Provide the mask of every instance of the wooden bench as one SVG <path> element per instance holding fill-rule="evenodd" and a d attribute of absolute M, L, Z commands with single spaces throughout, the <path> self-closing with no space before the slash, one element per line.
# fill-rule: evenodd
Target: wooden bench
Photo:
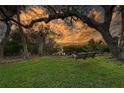
<path fill-rule="evenodd" d="M 93 57 L 95 57 L 97 53 L 95 52 L 82 52 L 80 53 L 72 54 L 72 57 L 77 61 L 79 59 L 85 59 L 89 57 L 95 58 Z"/>

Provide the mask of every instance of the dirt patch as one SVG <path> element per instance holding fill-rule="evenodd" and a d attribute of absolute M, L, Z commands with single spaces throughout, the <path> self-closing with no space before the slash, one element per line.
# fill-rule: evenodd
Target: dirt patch
<path fill-rule="evenodd" d="M 20 62 L 24 60 L 24 58 L 20 57 L 6 57 L 1 59 L 0 60 L 0 64 L 2 64 L 15 63 Z"/>
<path fill-rule="evenodd" d="M 18 57 L 5 57 L 5 58 L 0 59 L 0 64 L 12 64 L 12 63 L 23 63 L 25 60 L 29 60 L 40 56 L 31 56 L 29 58 L 24 59 L 24 57 L 21 56 L 18 56 Z M 41 56 L 40 57 L 41 57 Z"/>

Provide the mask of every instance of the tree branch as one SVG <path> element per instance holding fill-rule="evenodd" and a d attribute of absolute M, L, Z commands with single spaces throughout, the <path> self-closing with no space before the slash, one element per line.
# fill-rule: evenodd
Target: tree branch
<path fill-rule="evenodd" d="M 55 12 L 53 16 L 53 14 L 49 14 L 49 17 L 47 18 L 41 18 L 33 20 L 29 23 L 30 24 L 25 25 L 19 22 L 14 19 L 9 17 L 3 12 L 3 13 L 6 17 L 8 20 L 12 21 L 17 24 L 25 28 L 31 28 L 35 23 L 39 22 L 43 22 L 47 23 L 53 20 L 61 18 L 62 19 L 63 19 L 70 16 L 77 16 L 75 17 L 79 18 L 85 23 L 89 26 L 95 28 L 96 28 L 101 24 L 92 19 L 82 14 L 80 14 L 77 12 L 78 11 L 72 8 L 72 10 L 70 11 L 65 12 L 61 13 L 56 13 Z M 105 10 L 105 12 L 108 8 L 108 6 L 102 6 Z M 115 7 L 112 6 L 111 8 L 113 9 Z M 55 10 L 52 9 L 54 13 L 55 11 Z M 110 20 L 112 19 L 108 19 L 106 20 Z M 106 14 L 107 16 L 108 11 Z"/>

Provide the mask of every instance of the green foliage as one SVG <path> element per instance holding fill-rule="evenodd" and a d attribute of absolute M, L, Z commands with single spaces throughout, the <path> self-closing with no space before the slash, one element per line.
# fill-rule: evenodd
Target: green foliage
<path fill-rule="evenodd" d="M 28 48 L 28 52 L 29 52 L 33 55 L 39 54 L 38 53 L 38 45 L 33 43 L 29 41 L 27 42 Z"/>
<path fill-rule="evenodd" d="M 76 45 L 64 46 L 63 49 L 65 53 L 74 52 L 85 52 L 92 51 L 105 52 L 109 52 L 109 49 L 107 45 L 103 44 L 99 44 L 95 42 L 93 41 L 95 40 L 92 40 L 87 43 L 89 44 L 83 45 Z M 5 56 L 16 56 L 21 55 L 23 51 L 21 35 L 19 32 L 14 32 L 16 33 L 13 33 L 8 41 L 6 46 L 4 50 L 5 50 L 4 52 Z M 46 44 L 43 48 L 44 54 L 52 54 L 57 52 L 58 51 L 60 50 L 57 48 L 55 48 L 53 47 L 55 42 L 51 41 L 50 43 Z M 38 54 L 38 44 L 35 44 L 33 43 L 29 40 L 27 40 L 28 50 L 32 55 L 34 55 Z"/>
<path fill-rule="evenodd" d="M 72 58 L 64 57 L 55 57 L 51 56 L 53 57 L 40 57 L 42 58 L 36 57 L 35 58 L 28 60 L 20 62 L 22 63 L 8 64 L 1 64 L 0 67 L 0 87 L 16 87 L 14 88 L 21 87 L 46 87 L 44 88 L 56 87 L 61 88 L 59 87 L 65 88 L 70 87 L 74 88 L 87 87 L 111 87 L 124 87 L 124 65 L 120 63 L 116 61 L 114 61 L 115 63 L 114 63 L 110 60 L 103 56 L 95 57 L 94 59 L 90 58 L 89 58 L 85 60 L 81 59 L 78 63 L 74 60 Z M 114 64 L 117 63 L 119 63 L 120 64 Z"/>
<path fill-rule="evenodd" d="M 97 44 L 96 49 L 97 51 L 104 52 L 110 52 L 110 50 L 108 46 L 104 44 Z"/>
<path fill-rule="evenodd" d="M 63 46 L 64 52 L 75 52 L 73 51 L 78 52 L 85 52 L 89 50 L 86 50 L 90 47 L 88 46 L 76 45 L 72 45 L 68 46 L 64 46 L 64 48 Z"/>
<path fill-rule="evenodd" d="M 53 47 L 54 43 L 53 45 L 51 40 L 51 43 L 45 44 L 43 46 L 43 54 L 52 54 L 57 52 L 58 50 L 58 49 Z M 28 49 L 31 54 L 37 55 L 38 54 L 38 50 L 39 46 L 37 43 L 33 43 L 29 41 L 27 42 L 28 44 Z"/>
<path fill-rule="evenodd" d="M 105 52 L 109 52 L 110 51 L 108 46 L 104 44 L 99 44 L 91 40 L 88 44 L 84 45 L 76 45 L 64 46 L 63 50 L 64 48 L 64 52 L 67 52 L 65 53 L 70 52 L 75 52 L 73 51 L 78 52 L 85 52 L 92 51 Z"/>
<path fill-rule="evenodd" d="M 5 56 L 16 56 L 21 54 L 22 52 L 21 53 L 22 49 L 21 36 L 19 32 L 17 32 L 13 33 L 13 34 L 7 42 L 7 46 L 6 44 L 4 51 Z"/>
<path fill-rule="evenodd" d="M 57 52 L 58 50 L 58 48 L 56 48 L 45 45 L 44 49 L 43 47 L 44 53 L 45 54 L 52 54 Z"/>

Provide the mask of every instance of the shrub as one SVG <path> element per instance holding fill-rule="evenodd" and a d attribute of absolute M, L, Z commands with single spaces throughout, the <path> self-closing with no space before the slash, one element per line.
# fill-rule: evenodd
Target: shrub
<path fill-rule="evenodd" d="M 92 42 L 87 43 L 89 44 L 83 45 L 76 45 L 64 46 L 63 48 L 65 53 L 67 53 L 72 52 L 70 53 L 77 52 L 86 52 L 91 51 L 104 52 L 110 52 L 109 47 L 107 45 L 103 44 L 99 44 L 95 42 L 94 43 Z"/>
<path fill-rule="evenodd" d="M 98 50 L 96 51 L 105 52 L 110 52 L 109 47 L 107 45 L 103 44 L 97 44 L 96 49 Z"/>
<path fill-rule="evenodd" d="M 13 32 L 15 33 L 11 33 L 13 34 L 11 35 L 9 40 L 7 41 L 7 45 L 5 46 L 4 53 L 5 56 L 14 56 L 22 54 L 21 53 L 22 47 L 21 40 L 21 36 L 19 32 Z"/>
<path fill-rule="evenodd" d="M 28 48 L 28 52 L 29 52 L 33 55 L 39 54 L 38 53 L 38 45 L 33 43 L 29 41 L 27 42 Z"/>

